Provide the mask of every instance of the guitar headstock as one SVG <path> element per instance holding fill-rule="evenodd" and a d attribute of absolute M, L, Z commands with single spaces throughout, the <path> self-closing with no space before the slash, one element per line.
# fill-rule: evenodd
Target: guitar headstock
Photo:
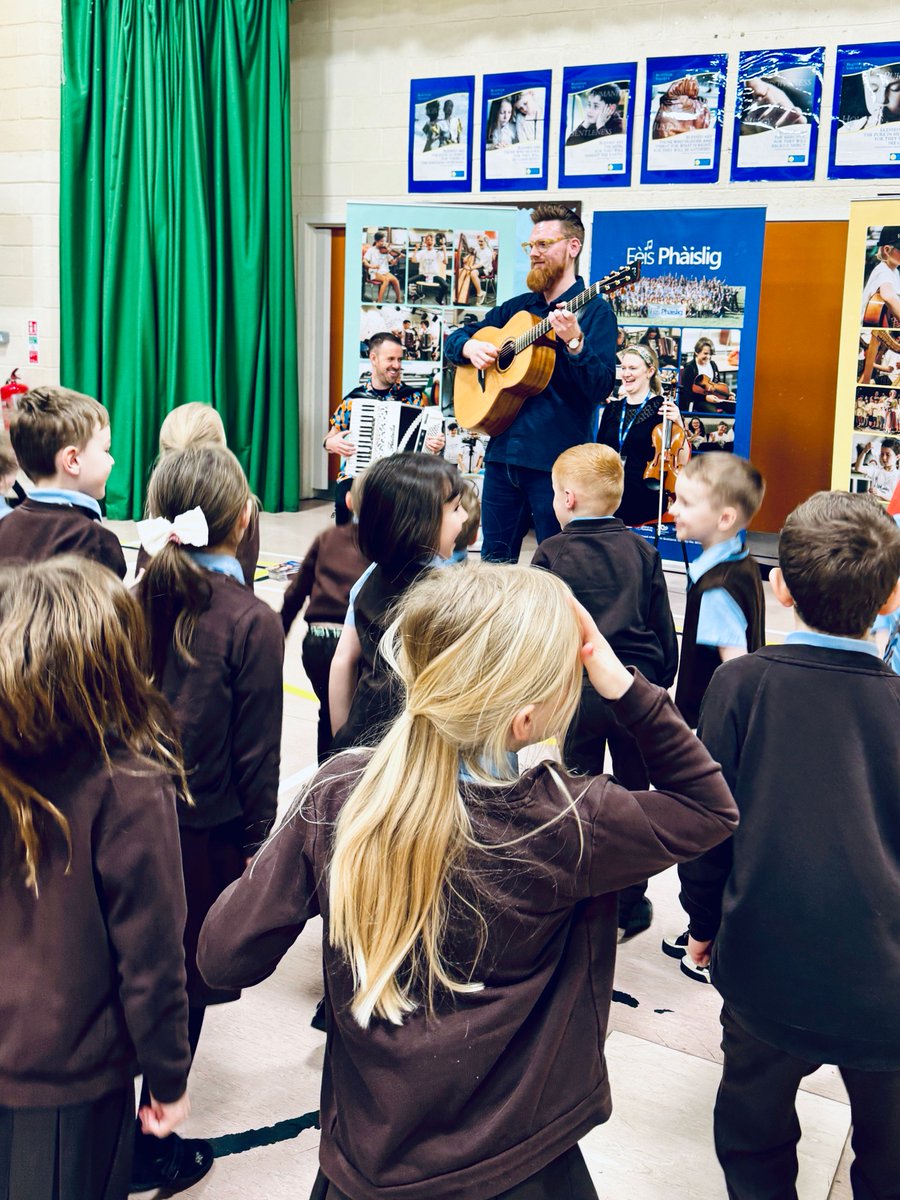
<path fill-rule="evenodd" d="M 642 261 L 638 259 L 632 263 L 614 270 L 595 283 L 593 287 L 597 289 L 597 294 L 608 294 L 635 283 L 641 278 Z"/>

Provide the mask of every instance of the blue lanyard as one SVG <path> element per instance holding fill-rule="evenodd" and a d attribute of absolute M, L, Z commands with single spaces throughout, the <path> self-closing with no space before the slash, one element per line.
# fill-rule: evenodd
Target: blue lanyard
<path fill-rule="evenodd" d="M 625 421 L 628 409 L 628 404 L 624 400 L 620 418 L 619 431 L 619 453 L 621 454 L 624 438 L 630 430 L 634 423 L 650 402 L 650 397 L 648 396 L 629 422 L 626 430 Z"/>

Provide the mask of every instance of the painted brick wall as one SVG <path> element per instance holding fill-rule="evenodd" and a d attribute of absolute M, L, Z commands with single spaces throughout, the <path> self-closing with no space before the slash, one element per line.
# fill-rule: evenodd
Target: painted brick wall
<path fill-rule="evenodd" d="M 22 377 L 33 384 L 58 382 L 59 372 L 59 277 L 58 258 L 61 25 L 59 0 L 0 0 L 0 329 L 10 332 L 10 345 L 0 348 L 0 375 L 5 379 L 11 367 L 20 366 Z M 27 322 L 38 321 L 40 364 L 29 367 L 27 351 Z"/>

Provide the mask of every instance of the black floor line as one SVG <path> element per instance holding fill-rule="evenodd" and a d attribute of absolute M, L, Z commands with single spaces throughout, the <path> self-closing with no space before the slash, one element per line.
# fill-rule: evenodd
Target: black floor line
<path fill-rule="evenodd" d="M 319 1128 L 319 1111 L 315 1110 L 297 1118 L 284 1120 L 269 1126 L 209 1139 L 213 1148 L 215 1157 L 219 1158 L 244 1152 L 248 1150 L 293 1139 L 302 1131 L 309 1128 Z"/>

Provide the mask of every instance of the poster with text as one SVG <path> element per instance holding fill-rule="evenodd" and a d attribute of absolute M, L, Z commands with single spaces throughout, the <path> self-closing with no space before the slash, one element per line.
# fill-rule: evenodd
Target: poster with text
<path fill-rule="evenodd" d="M 886 504 L 900 483 L 900 199 L 851 202 L 842 312 L 832 471 L 832 488 L 868 493 Z"/>
<path fill-rule="evenodd" d="M 408 192 L 470 192 L 472 188 L 471 170 L 472 150 L 472 117 L 474 109 L 474 76 L 411 80 L 410 87 L 408 167 Z"/>
<path fill-rule="evenodd" d="M 628 186 L 631 181 L 631 153 L 633 116 L 637 63 L 565 68 L 564 72 L 559 147 L 559 187 L 578 187 Z"/>
<path fill-rule="evenodd" d="M 727 53 L 712 55 L 648 59 L 645 98 L 645 131 L 642 154 L 641 183 L 709 183 L 718 181 L 719 172 L 727 62 Z"/>
<path fill-rule="evenodd" d="M 488 75 L 484 77 L 481 146 L 481 185 L 483 190 L 543 190 L 547 189 L 550 97 L 552 72 L 546 71 Z"/>
<path fill-rule="evenodd" d="M 749 453 L 760 285 L 765 223 L 765 208 L 596 211 L 592 229 L 591 280 L 600 279 L 613 268 L 641 260 L 641 280 L 609 298 L 618 320 L 617 381 L 609 400 L 628 398 L 628 349 L 633 346 L 645 347 L 655 355 L 663 394 L 679 406 L 690 454 Z M 664 557 L 682 557 L 670 524 L 659 546 Z"/>
<path fill-rule="evenodd" d="M 789 180 L 809 180 L 814 179 L 821 103 L 824 47 L 808 49 L 744 52 L 740 53 L 731 170 L 732 181 Z"/>
<path fill-rule="evenodd" d="M 828 172 L 829 178 L 895 178 L 900 176 L 900 42 L 838 46 Z"/>

